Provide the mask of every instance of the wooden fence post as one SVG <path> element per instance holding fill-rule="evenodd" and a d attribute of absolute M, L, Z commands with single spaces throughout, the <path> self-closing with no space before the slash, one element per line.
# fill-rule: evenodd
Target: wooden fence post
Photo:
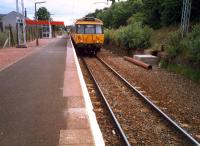
<path fill-rule="evenodd" d="M 15 45 L 14 36 L 12 31 L 12 27 L 9 23 L 9 28 L 10 38 L 11 46 L 14 46 Z"/>

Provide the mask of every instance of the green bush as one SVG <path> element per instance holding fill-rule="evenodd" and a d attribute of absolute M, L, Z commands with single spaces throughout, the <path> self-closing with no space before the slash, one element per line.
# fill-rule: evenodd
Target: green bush
<path fill-rule="evenodd" d="M 180 48 L 181 45 L 180 44 L 182 37 L 181 38 L 181 34 L 178 30 L 177 32 L 172 33 L 167 41 L 165 48 L 167 52 L 168 53 L 170 58 L 172 59 L 176 57 L 177 57 L 178 54 L 180 54 L 182 48 Z"/>
<path fill-rule="evenodd" d="M 116 30 L 112 29 L 106 29 L 104 33 L 105 35 L 105 44 L 108 44 L 106 45 L 111 44 L 112 44 L 116 45 L 117 43 L 116 38 L 117 40 L 116 35 L 117 35 Z"/>
<path fill-rule="evenodd" d="M 193 28 L 192 32 L 188 35 L 187 40 L 188 38 L 187 45 L 187 46 L 189 50 L 189 54 L 190 52 L 189 56 L 191 57 L 191 60 L 197 63 L 200 63 L 200 23 L 199 25 L 195 25 Z"/>
<path fill-rule="evenodd" d="M 172 34 L 169 38 L 166 44 L 166 46 L 165 48 L 170 58 L 170 59 L 174 60 L 173 59 L 181 58 L 182 62 L 186 62 L 183 60 L 188 60 L 186 61 L 190 62 L 197 64 L 200 64 L 200 25 L 195 25 L 190 33 L 184 38 L 182 38 L 180 32 L 178 32 L 172 33 Z"/>
<path fill-rule="evenodd" d="M 104 44 L 108 45 L 109 44 L 111 39 L 111 35 L 109 34 L 111 34 L 109 30 L 107 28 L 104 32 L 105 40 L 104 39 Z"/>
<path fill-rule="evenodd" d="M 144 24 L 146 18 L 145 14 L 141 12 L 137 12 L 137 13 L 132 15 L 127 21 L 128 24 L 135 23 L 136 22 L 140 22 L 138 23 Z"/>
<path fill-rule="evenodd" d="M 131 23 L 131 24 L 125 27 L 120 27 L 120 28 L 116 30 L 110 29 L 112 30 L 106 30 L 105 33 L 105 43 L 107 44 L 111 43 L 117 46 L 120 46 L 127 49 L 144 49 L 149 47 L 150 45 L 150 38 L 152 31 L 149 27 L 140 25 L 140 23 Z"/>

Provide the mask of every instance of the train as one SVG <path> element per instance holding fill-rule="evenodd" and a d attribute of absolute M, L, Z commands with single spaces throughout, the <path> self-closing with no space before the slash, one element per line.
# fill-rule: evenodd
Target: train
<path fill-rule="evenodd" d="M 101 49 L 104 42 L 104 37 L 103 22 L 99 19 L 92 17 L 83 17 L 85 18 L 77 19 L 74 23 L 74 25 L 71 31 L 71 37 L 74 45 L 77 52 L 77 54 L 91 54 L 96 55 Z"/>

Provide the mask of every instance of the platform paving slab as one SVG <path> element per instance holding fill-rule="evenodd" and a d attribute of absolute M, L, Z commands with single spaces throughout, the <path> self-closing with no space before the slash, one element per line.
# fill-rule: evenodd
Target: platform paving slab
<path fill-rule="evenodd" d="M 69 129 L 67 130 L 61 130 L 60 133 L 60 140 L 59 142 L 60 146 L 64 145 L 68 146 L 73 145 L 92 145 L 94 146 L 94 142 L 92 137 L 91 132 L 89 129 Z"/>
<path fill-rule="evenodd" d="M 69 96 L 64 98 L 67 100 L 67 108 L 84 108 L 85 107 L 85 103 L 84 100 L 82 96 Z"/>
<path fill-rule="evenodd" d="M 64 113 L 67 120 L 66 119 L 67 123 L 67 129 L 90 129 L 89 121 L 88 120 L 88 116 L 86 111 L 85 108 L 70 108 L 68 109 L 64 112 Z"/>
<path fill-rule="evenodd" d="M 83 96 L 82 93 L 80 82 L 78 76 L 77 71 L 73 70 L 70 70 L 68 67 L 66 71 L 65 70 L 65 74 L 64 77 L 65 75 L 64 83 L 63 96 L 66 97 L 72 97 Z"/>

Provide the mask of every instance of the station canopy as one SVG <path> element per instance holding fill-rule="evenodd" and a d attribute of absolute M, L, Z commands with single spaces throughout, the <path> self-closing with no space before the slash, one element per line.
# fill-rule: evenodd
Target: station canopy
<path fill-rule="evenodd" d="M 29 25 L 49 25 L 49 23 L 52 25 L 64 26 L 64 22 L 62 21 L 51 21 L 41 20 L 35 21 L 37 20 L 26 19 L 26 24 Z"/>

